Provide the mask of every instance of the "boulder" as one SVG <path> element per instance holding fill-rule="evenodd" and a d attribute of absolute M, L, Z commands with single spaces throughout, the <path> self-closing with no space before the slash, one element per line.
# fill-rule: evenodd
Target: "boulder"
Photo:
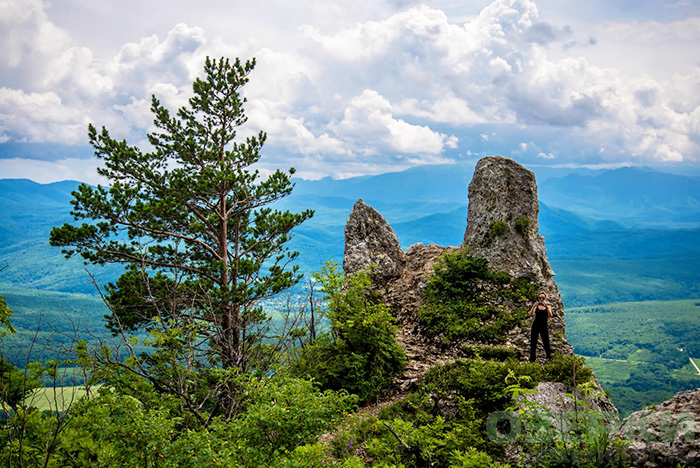
<path fill-rule="evenodd" d="M 631 458 L 631 467 L 655 468 L 680 465 L 700 466 L 700 388 L 678 393 L 669 400 L 652 408 L 635 412 L 623 421 L 619 429 L 611 437 L 625 440 L 630 443 L 626 450 Z"/>
<path fill-rule="evenodd" d="M 617 410 L 612 404 L 608 398 L 603 395 L 602 389 L 598 388 L 598 396 L 586 397 L 580 390 L 575 389 L 572 394 L 576 397 L 576 401 L 568 395 L 563 383 L 555 382 L 540 382 L 535 388 L 536 392 L 522 395 L 519 400 L 530 402 L 546 410 L 552 415 L 558 415 L 564 412 L 589 411 L 593 411 L 602 415 L 606 423 L 611 425 L 619 423 L 619 415 Z"/>

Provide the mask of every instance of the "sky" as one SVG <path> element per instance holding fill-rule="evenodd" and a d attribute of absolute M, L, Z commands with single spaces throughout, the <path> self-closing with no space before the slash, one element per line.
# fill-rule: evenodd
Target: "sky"
<path fill-rule="evenodd" d="M 256 58 L 257 65 L 244 89 L 248 121 L 240 136 L 265 131 L 269 135 L 260 164 L 263 170 L 294 167 L 301 178 L 346 177 L 399 171 L 418 165 L 473 161 L 497 153 L 531 166 L 610 168 L 631 165 L 693 169 L 700 165 L 700 5 L 698 0 L 396 0 L 198 0 L 0 0 L 0 178 L 27 178 L 43 183 L 69 179 L 93 183 L 101 182 L 94 169 L 99 163 L 87 141 L 87 125 L 105 126 L 113 136 L 148 150 L 146 134 L 153 129 L 149 107 L 152 94 L 173 111 L 186 103 L 191 94 L 191 82 L 201 74 L 205 57 Z"/>

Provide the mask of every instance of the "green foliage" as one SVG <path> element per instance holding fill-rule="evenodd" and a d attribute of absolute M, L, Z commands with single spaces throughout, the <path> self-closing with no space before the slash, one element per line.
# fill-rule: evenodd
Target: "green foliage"
<path fill-rule="evenodd" d="M 34 390 L 42 386 L 40 378 L 43 371 L 42 367 L 38 364 L 32 365 L 25 370 L 22 370 L 7 362 L 4 358 L 0 357 L 0 402 L 2 405 L 2 410 L 0 414 L 4 413 L 3 416 L 7 417 L 8 413 L 8 408 L 17 411 L 25 407 L 24 403 L 28 395 Z"/>
<path fill-rule="evenodd" d="M 462 353 L 465 358 L 473 358 L 478 357 L 489 360 L 505 361 L 509 359 L 514 359 L 518 358 L 516 351 L 512 348 L 501 346 L 479 346 L 465 345 L 461 347 Z"/>
<path fill-rule="evenodd" d="M 583 357 L 574 355 L 562 355 L 556 352 L 552 360 L 549 360 L 542 368 L 544 372 L 541 379 L 546 381 L 559 382 L 564 383 L 565 387 L 570 390 L 581 384 L 590 382 L 593 374 L 592 370 L 585 366 L 585 360 Z"/>
<path fill-rule="evenodd" d="M 432 466 L 469 466 L 500 467 L 497 461 L 503 454 L 503 445 L 488 439 L 486 429 L 486 420 L 494 411 L 501 411 L 512 405 L 518 393 L 529 393 L 541 381 L 573 381 L 575 372 L 576 383 L 586 385 L 592 374 L 581 368 L 583 359 L 556 355 L 555 361 L 542 366 L 510 358 L 503 362 L 474 359 L 461 360 L 430 369 L 421 382 L 417 391 L 404 397 L 396 403 L 380 412 L 378 418 L 358 419 L 349 422 L 349 428 L 333 441 L 334 454 L 341 459 L 348 456 L 361 456 L 370 466 L 403 466 L 407 467 Z"/>
<path fill-rule="evenodd" d="M 378 418 L 359 419 L 350 422 L 348 429 L 335 439 L 333 446 L 335 455 L 342 459 L 346 456 L 359 456 L 372 466 L 394 466 L 417 467 L 429 465 L 439 467 L 451 466 L 455 463 L 461 463 L 465 466 L 500 466 L 492 460 L 503 455 L 503 446 L 488 439 L 486 432 L 486 419 L 492 411 L 503 410 L 511 401 L 507 379 L 511 375 L 527 380 L 528 385 L 534 386 L 542 372 L 541 366 L 512 360 L 504 363 L 477 359 L 470 359 L 432 368 L 424 377 L 417 391 L 404 397 L 398 402 L 380 412 Z"/>
<path fill-rule="evenodd" d="M 505 235 L 508 225 L 503 221 L 496 221 L 489 226 L 489 233 L 491 238 L 499 237 L 500 236 Z"/>
<path fill-rule="evenodd" d="M 513 279 L 504 274 L 493 275 L 488 269 L 486 261 L 482 258 L 470 257 L 466 251 L 462 250 L 458 252 L 443 255 L 437 264 L 426 288 L 424 296 L 424 304 L 418 312 L 420 322 L 429 335 L 440 336 L 447 341 L 463 338 L 478 340 L 488 343 L 496 343 L 509 330 L 521 325 L 527 314 L 527 303 L 535 293 L 535 286 L 525 279 Z M 493 305 L 504 297 L 511 298 L 519 304 L 513 311 L 507 311 L 503 305 Z M 485 294 L 480 286 L 485 283 L 491 284 L 494 289 L 491 293 Z"/>
<path fill-rule="evenodd" d="M 450 466 L 452 468 L 506 468 L 510 466 L 498 463 L 494 463 L 492 458 L 488 454 L 478 451 L 472 447 L 469 447 L 465 452 L 459 451 L 454 452 Z"/>
<path fill-rule="evenodd" d="M 261 381 L 242 383 L 240 390 L 245 396 L 246 409 L 228 422 L 215 416 L 205 431 L 189 427 L 177 407 L 177 400 L 159 398 L 152 388 L 145 386 L 137 392 L 104 386 L 90 398 L 82 398 L 72 406 L 61 422 L 56 415 L 32 410 L 20 410 L 9 417 L 7 424 L 0 429 L 0 442 L 5 442 L 2 449 L 14 466 L 85 467 L 121 467 L 146 466 L 173 467 L 284 466 L 321 466 L 327 453 L 315 443 L 318 436 L 334 427 L 354 404 L 357 399 L 343 392 L 318 392 L 310 381 L 291 379 L 280 374 Z M 330 466 L 359 466 L 355 460 Z M 25 435 L 20 445 L 17 435 L 23 431 Z M 60 436 L 51 438 L 52 431 Z"/>
<path fill-rule="evenodd" d="M 515 221 L 514 225 L 515 229 L 518 233 L 523 234 L 526 232 L 529 227 L 531 223 L 531 220 L 527 217 L 520 217 L 515 220 Z"/>
<path fill-rule="evenodd" d="M 320 336 L 316 342 L 306 347 L 293 365 L 297 374 L 312 377 L 325 389 L 344 389 L 359 396 L 361 402 L 377 396 L 393 382 L 394 378 L 404 365 L 405 356 L 401 346 L 397 344 L 395 334 L 397 330 L 394 319 L 376 292 L 371 289 L 371 283 L 366 271 L 346 277 L 335 262 L 328 262 L 315 277 L 326 300 L 325 314 L 330 321 L 331 331 Z"/>
<path fill-rule="evenodd" d="M 593 368 L 600 383 L 610 394 L 621 415 L 626 416 L 646 405 L 663 401 L 679 391 L 697 388 L 700 384 L 700 377 L 690 363 L 690 357 L 700 356 L 700 339 L 696 331 L 696 326 L 699 307 L 696 300 L 679 301 L 654 301 L 607 304 L 567 309 L 567 337 L 578 353 L 586 356 L 588 365 Z"/>
<path fill-rule="evenodd" d="M 249 390 L 250 396 L 246 400 L 247 410 L 226 429 L 235 432 L 237 440 L 244 440 L 247 445 L 255 448 L 255 452 L 246 460 L 241 460 L 242 464 L 251 465 L 250 461 L 257 458 L 258 462 L 252 465 L 260 466 L 283 453 L 291 451 L 296 447 L 314 442 L 318 436 L 334 427 L 339 421 L 339 417 L 344 415 L 356 402 L 358 398 L 343 391 L 336 392 L 330 390 L 320 393 L 316 391 L 311 381 L 278 377 L 269 382 L 256 385 Z"/>
<path fill-rule="evenodd" d="M 13 315 L 12 311 L 7 304 L 5 296 L 0 296 L 0 337 L 2 337 L 9 333 L 11 334 L 16 333 L 10 322 Z"/>

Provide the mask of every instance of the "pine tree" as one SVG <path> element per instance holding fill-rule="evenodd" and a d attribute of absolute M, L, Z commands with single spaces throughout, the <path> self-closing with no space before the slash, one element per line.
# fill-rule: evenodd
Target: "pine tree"
<path fill-rule="evenodd" d="M 112 138 L 104 127 L 100 133 L 90 124 L 89 141 L 104 164 L 97 172 L 109 180 L 109 186 L 80 185 L 72 200 L 74 220 L 84 222 L 79 225 L 66 224 L 51 231 L 50 245 L 61 246 L 67 258 L 77 254 L 92 264 L 122 264 L 125 270 L 117 281 L 105 287 L 109 307 L 108 326 L 116 334 L 138 330 L 149 330 L 161 333 L 156 345 L 169 346 L 181 368 L 213 367 L 245 374 L 262 366 L 265 349 L 260 331 L 266 320 L 261 303 L 295 284 L 300 278 L 296 266 L 290 266 L 297 255 L 285 246 L 291 230 L 313 215 L 311 210 L 296 214 L 274 208 L 274 203 L 291 193 L 293 168 L 287 172 L 277 171 L 263 179 L 251 166 L 259 161 L 266 134 L 261 132 L 240 142 L 236 130 L 246 122 L 241 92 L 256 61 L 207 60 L 204 67 L 205 76 L 193 83 L 193 98 L 173 116 L 154 96 L 151 107 L 157 131 L 147 135 L 152 149 L 149 153 Z M 147 377 L 184 398 L 188 392 L 166 380 L 174 377 Z M 189 353 L 190 358 L 176 357 L 179 351 Z M 151 362 L 149 372 L 154 373 L 159 364 Z M 139 367 L 143 375 L 147 367 L 145 359 Z"/>

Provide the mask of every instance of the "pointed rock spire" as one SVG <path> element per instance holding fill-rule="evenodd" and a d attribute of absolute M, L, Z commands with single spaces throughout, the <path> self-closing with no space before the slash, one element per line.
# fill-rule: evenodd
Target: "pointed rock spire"
<path fill-rule="evenodd" d="M 400 277 L 406 263 L 406 257 L 400 246 L 398 239 L 392 228 L 379 212 L 366 204 L 361 198 L 355 204 L 345 227 L 345 248 L 343 266 L 346 274 L 352 274 L 365 269 L 371 266 L 376 265 L 371 278 L 380 284 L 384 284 L 393 279 Z"/>

